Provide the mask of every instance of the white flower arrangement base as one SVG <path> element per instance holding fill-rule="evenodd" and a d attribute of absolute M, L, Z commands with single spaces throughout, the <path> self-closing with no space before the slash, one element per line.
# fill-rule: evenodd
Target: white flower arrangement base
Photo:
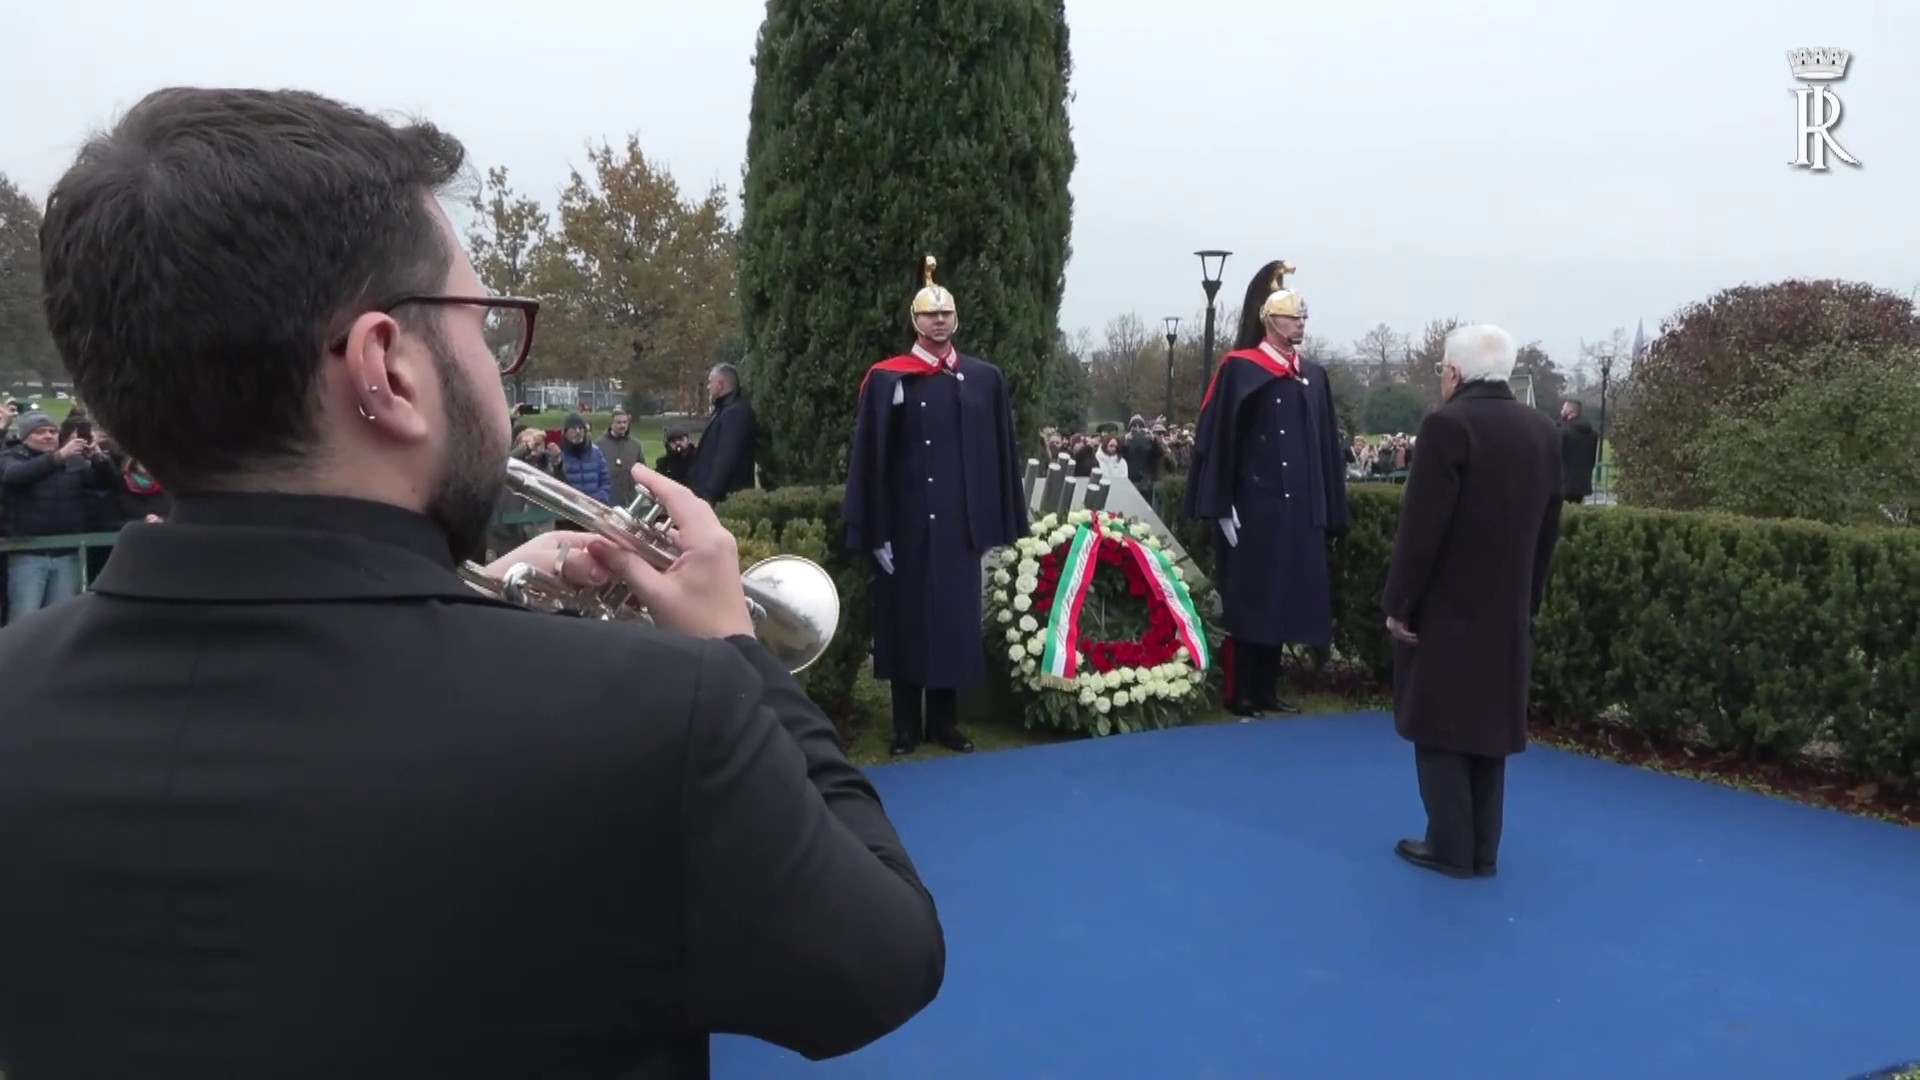
<path fill-rule="evenodd" d="M 1176 726 L 1203 706 L 1209 663 L 1209 628 L 1192 601 L 1185 575 L 1151 527 L 1117 514 L 1081 510 L 1064 516 L 1047 514 L 1034 523 L 1029 536 L 990 556 L 986 600 L 986 624 L 990 655 L 998 657 L 1029 726 L 1042 725 L 1101 736 Z M 1139 641 L 1092 641 L 1082 625 L 1094 580 L 1102 570 L 1124 576 L 1148 615 L 1149 628 Z"/>

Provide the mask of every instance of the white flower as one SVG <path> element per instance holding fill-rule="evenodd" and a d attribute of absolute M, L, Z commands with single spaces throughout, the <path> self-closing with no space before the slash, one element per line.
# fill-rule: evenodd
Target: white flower
<path fill-rule="evenodd" d="M 1108 713 L 1111 709 L 1113 704 L 1111 699 L 1104 696 L 1100 696 L 1095 699 L 1094 706 L 1099 713 L 1104 714 Z"/>
<path fill-rule="evenodd" d="M 1151 550 L 1156 551 L 1164 550 L 1164 543 L 1156 536 L 1149 536 L 1144 539 L 1145 545 Z"/>
<path fill-rule="evenodd" d="M 1017 643 L 1022 641 L 1025 636 L 1018 629 L 1009 627 L 1006 632 L 1006 637 L 1009 643 Z"/>
<path fill-rule="evenodd" d="M 1092 520 L 1092 512 L 1083 509 L 1070 512 L 1066 520 L 1067 524 L 1078 527 L 1089 524 Z"/>
<path fill-rule="evenodd" d="M 1045 648 L 1044 638 L 1037 636 L 1028 642 L 1026 649 L 1028 653 L 1035 657 L 1043 655 Z"/>
<path fill-rule="evenodd" d="M 1029 634 L 1036 632 L 1040 628 L 1037 621 L 1032 615 L 1024 615 L 1020 617 L 1019 624 L 1020 629 Z M 1002 613 L 1008 615 L 1011 619 L 1011 613 Z"/>
<path fill-rule="evenodd" d="M 1029 558 L 1021 561 L 1016 569 L 1023 579 L 1028 578 L 1037 578 L 1041 568 L 1036 560 Z"/>
<path fill-rule="evenodd" d="M 1039 691 L 1045 689 L 1043 679 L 1036 675 L 1028 680 L 1028 686 L 1035 691 Z"/>
<path fill-rule="evenodd" d="M 996 586 L 1004 587 L 1010 584 L 1013 580 L 1011 575 L 1006 570 L 1002 569 L 994 572 L 992 580 Z"/>
<path fill-rule="evenodd" d="M 1019 644 L 1013 644 L 1009 650 L 1009 659 L 1016 662 L 1023 660 L 1025 651 L 1024 647 Z"/>
<path fill-rule="evenodd" d="M 1031 594 L 1037 590 L 1038 582 L 1036 577 L 1021 577 L 1015 583 L 1015 590 L 1019 595 Z"/>
<path fill-rule="evenodd" d="M 1001 609 L 997 616 L 999 621 L 1003 624 L 1011 623 L 1014 619 L 1014 614 L 1011 610 L 1005 609 Z"/>
<path fill-rule="evenodd" d="M 1084 687 L 1080 689 L 1078 699 L 1080 704 L 1085 705 L 1093 705 L 1096 699 L 1096 695 L 1094 689 Z"/>
<path fill-rule="evenodd" d="M 1014 600 L 1014 607 L 1017 611 L 1026 612 L 1032 608 L 1033 604 L 1032 598 L 1027 595 L 1019 595 Z M 1033 620 L 1029 617 L 1023 621 L 1030 622 Z"/>
<path fill-rule="evenodd" d="M 1054 513 L 1047 513 L 1035 526 L 1035 532 L 1050 531 L 1057 527 L 1059 523 L 1058 515 Z"/>
<path fill-rule="evenodd" d="M 1129 693 L 1125 691 L 1119 691 L 1113 695 L 1112 700 L 1114 706 L 1119 707 L 1123 707 L 1127 705 L 1131 699 Z"/>
<path fill-rule="evenodd" d="M 1036 672 L 1037 668 L 1036 662 L 1032 659 L 1027 659 L 1022 661 L 1020 666 L 1023 673 L 1032 674 Z"/>
<path fill-rule="evenodd" d="M 1178 649 L 1176 653 L 1176 658 L 1181 661 L 1188 661 L 1192 659 L 1188 649 L 1183 646 Z"/>

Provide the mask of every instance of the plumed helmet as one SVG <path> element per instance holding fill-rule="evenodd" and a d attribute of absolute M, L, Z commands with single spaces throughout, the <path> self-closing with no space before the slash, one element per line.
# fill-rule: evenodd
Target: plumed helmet
<path fill-rule="evenodd" d="M 1285 277 L 1297 270 L 1290 262 L 1282 261 L 1275 268 L 1270 284 L 1270 292 L 1260 307 L 1260 316 L 1264 318 L 1279 316 L 1305 319 L 1307 315 L 1307 305 L 1303 297 L 1295 291 L 1285 288 Z"/>
<path fill-rule="evenodd" d="M 924 259 L 923 276 L 923 286 L 912 300 L 911 311 L 913 315 L 941 313 L 958 313 L 953 295 L 935 282 L 936 258 L 928 254 Z"/>

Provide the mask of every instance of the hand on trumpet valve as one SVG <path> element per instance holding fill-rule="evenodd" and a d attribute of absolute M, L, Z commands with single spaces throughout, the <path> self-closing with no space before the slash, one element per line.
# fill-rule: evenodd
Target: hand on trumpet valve
<path fill-rule="evenodd" d="M 631 470 L 636 483 L 650 492 L 673 523 L 667 534 L 680 555 L 666 571 L 656 569 L 639 554 L 598 536 L 587 539 L 587 552 L 598 565 L 631 588 L 656 625 L 693 636 L 712 638 L 756 635 L 742 582 L 737 543 L 710 505 L 682 485 L 638 463 Z"/>
<path fill-rule="evenodd" d="M 588 545 L 594 538 L 591 533 L 555 530 L 541 535 L 487 565 L 486 572 L 497 579 L 503 579 L 515 564 L 525 564 L 537 570 L 557 575 L 569 585 L 578 588 L 597 588 L 613 581 L 609 571 L 588 553 Z"/>

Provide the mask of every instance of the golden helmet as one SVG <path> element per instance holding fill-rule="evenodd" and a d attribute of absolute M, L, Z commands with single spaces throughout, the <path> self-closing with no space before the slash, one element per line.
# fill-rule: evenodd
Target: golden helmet
<path fill-rule="evenodd" d="M 1260 318 L 1279 317 L 1307 318 L 1308 312 L 1306 301 L 1298 292 L 1285 287 L 1286 276 L 1297 271 L 1293 264 L 1282 260 L 1275 270 L 1269 293 L 1260 310 Z"/>
<path fill-rule="evenodd" d="M 954 298 L 948 290 L 935 283 L 936 258 L 929 254 L 924 260 L 923 285 L 912 301 L 911 310 L 913 315 L 941 313 L 957 313 Z"/>

